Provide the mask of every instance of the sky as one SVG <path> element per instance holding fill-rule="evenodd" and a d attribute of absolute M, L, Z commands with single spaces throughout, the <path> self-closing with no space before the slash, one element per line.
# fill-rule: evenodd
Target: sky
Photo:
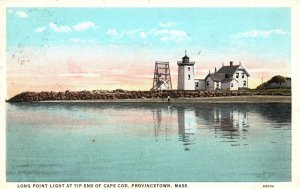
<path fill-rule="evenodd" d="M 262 82 L 266 81 L 275 75 L 291 76 L 291 17 L 289 8 L 12 8 L 8 7 L 6 13 L 7 90 L 8 98 L 25 91 L 105 90 L 123 89 L 128 90 L 149 90 L 152 86 L 155 61 L 166 61 L 170 62 L 173 89 L 177 89 L 177 61 L 180 61 L 186 49 L 191 61 L 195 61 L 195 78 L 200 79 L 205 78 L 208 72 L 234 61 L 234 64 L 242 64 L 250 74 L 249 83 L 250 88 L 254 88 Z"/>

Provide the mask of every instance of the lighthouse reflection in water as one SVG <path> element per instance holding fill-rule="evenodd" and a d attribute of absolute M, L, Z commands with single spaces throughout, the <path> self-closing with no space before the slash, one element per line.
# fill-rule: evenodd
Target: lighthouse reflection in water
<path fill-rule="evenodd" d="M 236 107 L 228 108 L 227 105 L 220 105 L 207 109 L 206 105 L 205 110 L 201 108 L 197 107 L 189 108 L 179 106 L 174 109 L 170 109 L 170 106 L 168 106 L 168 110 L 164 109 L 157 109 L 153 112 L 155 125 L 155 132 L 157 136 L 160 130 L 162 135 L 171 135 L 167 132 L 176 132 L 172 127 L 171 122 L 167 122 L 163 123 L 162 120 L 163 114 L 167 115 L 177 117 L 178 135 L 179 139 L 182 143 L 185 151 L 192 149 L 195 143 L 198 136 L 197 133 L 204 129 L 209 131 L 210 133 L 214 133 L 219 142 L 228 142 L 231 146 L 248 145 L 247 140 L 247 134 L 249 126 L 248 119 L 248 110 L 242 110 Z M 259 117 L 261 116 L 255 114 L 251 114 L 252 118 Z"/>
<path fill-rule="evenodd" d="M 97 103 L 44 103 L 30 103 L 7 104 L 7 146 L 6 177 L 8 182 L 33 181 L 119 181 L 170 182 L 174 181 L 199 182 L 236 181 L 254 182 L 263 181 L 287 182 L 291 180 L 291 104 L 277 103 L 263 104 L 181 104 L 117 103 L 113 104 Z"/>

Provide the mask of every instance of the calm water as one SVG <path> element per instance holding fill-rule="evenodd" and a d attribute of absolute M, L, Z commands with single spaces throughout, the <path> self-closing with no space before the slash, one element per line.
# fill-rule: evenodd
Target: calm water
<path fill-rule="evenodd" d="M 199 182 L 214 181 L 291 181 L 291 104 L 186 104 L 182 105 L 152 104 L 112 104 L 90 103 L 20 103 L 18 104 L 7 104 L 7 181 L 195 181 Z"/>

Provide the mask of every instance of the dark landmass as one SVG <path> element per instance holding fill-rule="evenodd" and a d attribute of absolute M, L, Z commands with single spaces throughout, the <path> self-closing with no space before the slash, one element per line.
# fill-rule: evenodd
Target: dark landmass
<path fill-rule="evenodd" d="M 277 76 L 274 76 L 269 80 L 266 82 L 265 82 L 258 86 L 257 87 L 256 89 L 279 89 L 283 88 L 290 89 L 291 87 L 291 79 L 290 77 L 286 77 L 279 75 L 275 75 Z"/>
<path fill-rule="evenodd" d="M 242 96 L 250 98 L 242 98 L 242 101 L 246 101 L 248 99 L 252 99 L 256 96 L 290 96 L 288 98 L 290 102 L 291 90 L 254 90 L 232 91 L 181 91 L 177 90 L 155 91 L 127 91 L 119 89 L 118 90 L 108 91 L 101 90 L 87 91 L 70 91 L 68 90 L 64 92 L 24 92 L 17 95 L 6 101 L 11 102 L 23 102 L 46 101 L 114 101 L 129 100 L 133 102 L 142 100 L 146 101 L 147 99 L 154 102 L 157 101 L 167 101 L 168 96 L 174 101 L 184 101 L 184 99 L 197 99 L 197 101 L 205 101 L 209 100 L 209 97 L 228 97 L 232 97 L 226 99 L 230 99 L 234 101 L 233 97 Z M 212 101 L 213 101 L 219 98 L 213 98 Z M 272 101 L 277 101 L 274 97 Z"/>

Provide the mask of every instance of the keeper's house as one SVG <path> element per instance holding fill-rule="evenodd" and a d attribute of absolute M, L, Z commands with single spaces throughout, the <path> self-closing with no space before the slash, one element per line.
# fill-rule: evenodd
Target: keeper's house
<path fill-rule="evenodd" d="M 214 73 L 210 73 L 204 78 L 206 79 L 195 79 L 195 90 L 236 90 L 248 88 L 248 79 L 250 75 L 247 71 L 241 64 L 237 65 L 233 65 L 233 64 L 232 60 L 228 66 L 223 66 L 218 70 L 217 71 L 216 67 Z"/>

